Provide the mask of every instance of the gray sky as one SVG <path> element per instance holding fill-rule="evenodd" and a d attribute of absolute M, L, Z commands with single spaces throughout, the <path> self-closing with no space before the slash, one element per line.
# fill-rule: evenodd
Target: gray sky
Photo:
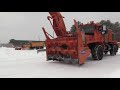
<path fill-rule="evenodd" d="M 38 36 L 39 36 L 41 40 L 45 40 L 45 37 L 41 28 L 44 27 L 45 27 L 46 31 L 52 34 L 53 30 L 48 20 L 47 21 L 47 16 L 50 14 L 47 12 L 0 12 L 0 31 L 1 29 L 0 36 L 0 43 L 5 43 L 9 42 L 9 40 L 13 38 L 13 39 L 24 40 L 39 40 Z M 101 20 L 108 20 L 108 19 L 112 21 L 113 22 L 119 21 L 120 23 L 120 12 L 61 12 L 61 14 L 66 18 L 64 19 L 66 27 L 69 32 L 71 25 L 73 25 L 73 19 L 76 19 L 78 21 L 82 21 L 80 22 L 86 23 L 90 21 L 94 21 L 97 22 Z"/>

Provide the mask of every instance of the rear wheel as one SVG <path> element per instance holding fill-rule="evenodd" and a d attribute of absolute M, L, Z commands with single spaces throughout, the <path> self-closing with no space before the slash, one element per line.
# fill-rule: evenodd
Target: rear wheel
<path fill-rule="evenodd" d="M 102 60 L 103 56 L 103 47 L 100 45 L 96 45 L 92 50 L 92 58 L 95 60 Z"/>
<path fill-rule="evenodd" d="M 116 55 L 116 54 L 118 50 L 118 49 L 117 45 L 111 45 L 110 55 L 112 56 Z"/>

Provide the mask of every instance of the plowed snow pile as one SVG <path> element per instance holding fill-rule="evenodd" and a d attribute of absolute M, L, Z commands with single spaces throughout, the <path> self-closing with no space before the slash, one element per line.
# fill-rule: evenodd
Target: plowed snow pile
<path fill-rule="evenodd" d="M 110 56 L 109 54 L 106 56 L 104 56 L 103 60 L 99 61 L 90 60 L 93 58 L 89 57 L 88 56 L 88 60 L 86 60 L 85 64 L 81 66 L 77 65 L 68 64 L 50 61 L 46 61 L 46 55 L 45 51 L 42 51 L 38 53 L 37 52 L 36 50 L 14 50 L 13 48 L 9 48 L 1 47 L 0 50 L 0 78 L 107 78 L 105 77 L 112 78 L 120 77 L 120 49 L 116 56 Z"/>

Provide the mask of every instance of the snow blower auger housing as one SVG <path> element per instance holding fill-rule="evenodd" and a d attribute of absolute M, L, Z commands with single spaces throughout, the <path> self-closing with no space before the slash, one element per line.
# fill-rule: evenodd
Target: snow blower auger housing
<path fill-rule="evenodd" d="M 51 60 L 56 61 L 63 61 L 67 63 L 80 64 L 84 64 L 85 60 L 89 57 L 90 53 L 92 55 L 93 59 L 98 60 L 102 60 L 103 56 L 103 54 L 107 54 L 109 52 L 111 53 L 109 54 L 115 56 L 118 51 L 118 46 L 116 41 L 114 37 L 114 33 L 104 25 L 97 24 L 93 22 L 91 22 L 87 24 L 83 24 L 79 25 L 82 27 L 78 28 L 78 24 L 75 19 L 74 22 L 76 30 L 75 32 L 70 32 L 66 31 L 66 28 L 63 19 L 64 17 L 58 12 L 50 12 L 48 13 L 52 16 L 48 16 L 47 18 L 50 22 L 55 33 L 57 37 L 56 38 L 52 37 L 49 33 L 46 32 L 44 28 L 42 28 L 44 33 L 46 37 L 46 51 L 47 61 Z"/>

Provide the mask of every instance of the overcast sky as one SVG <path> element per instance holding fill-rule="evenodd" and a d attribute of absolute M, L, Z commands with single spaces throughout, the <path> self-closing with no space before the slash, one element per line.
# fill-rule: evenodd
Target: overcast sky
<path fill-rule="evenodd" d="M 47 21 L 47 16 L 50 14 L 47 12 L 0 12 L 0 43 L 5 43 L 9 42 L 10 39 L 23 40 L 39 40 L 38 36 L 39 38 L 40 36 L 40 40 L 45 40 L 45 37 L 41 28 L 44 27 L 45 27 L 46 31 L 52 34 L 53 30 L 48 20 Z M 119 21 L 120 23 L 120 12 L 61 12 L 61 14 L 66 18 L 64 19 L 66 27 L 69 32 L 71 25 L 73 25 L 73 19 L 75 19 L 84 23 L 86 23 L 90 21 L 94 21 L 97 22 L 101 20 L 108 20 L 108 19 L 112 21 L 113 22 Z"/>

